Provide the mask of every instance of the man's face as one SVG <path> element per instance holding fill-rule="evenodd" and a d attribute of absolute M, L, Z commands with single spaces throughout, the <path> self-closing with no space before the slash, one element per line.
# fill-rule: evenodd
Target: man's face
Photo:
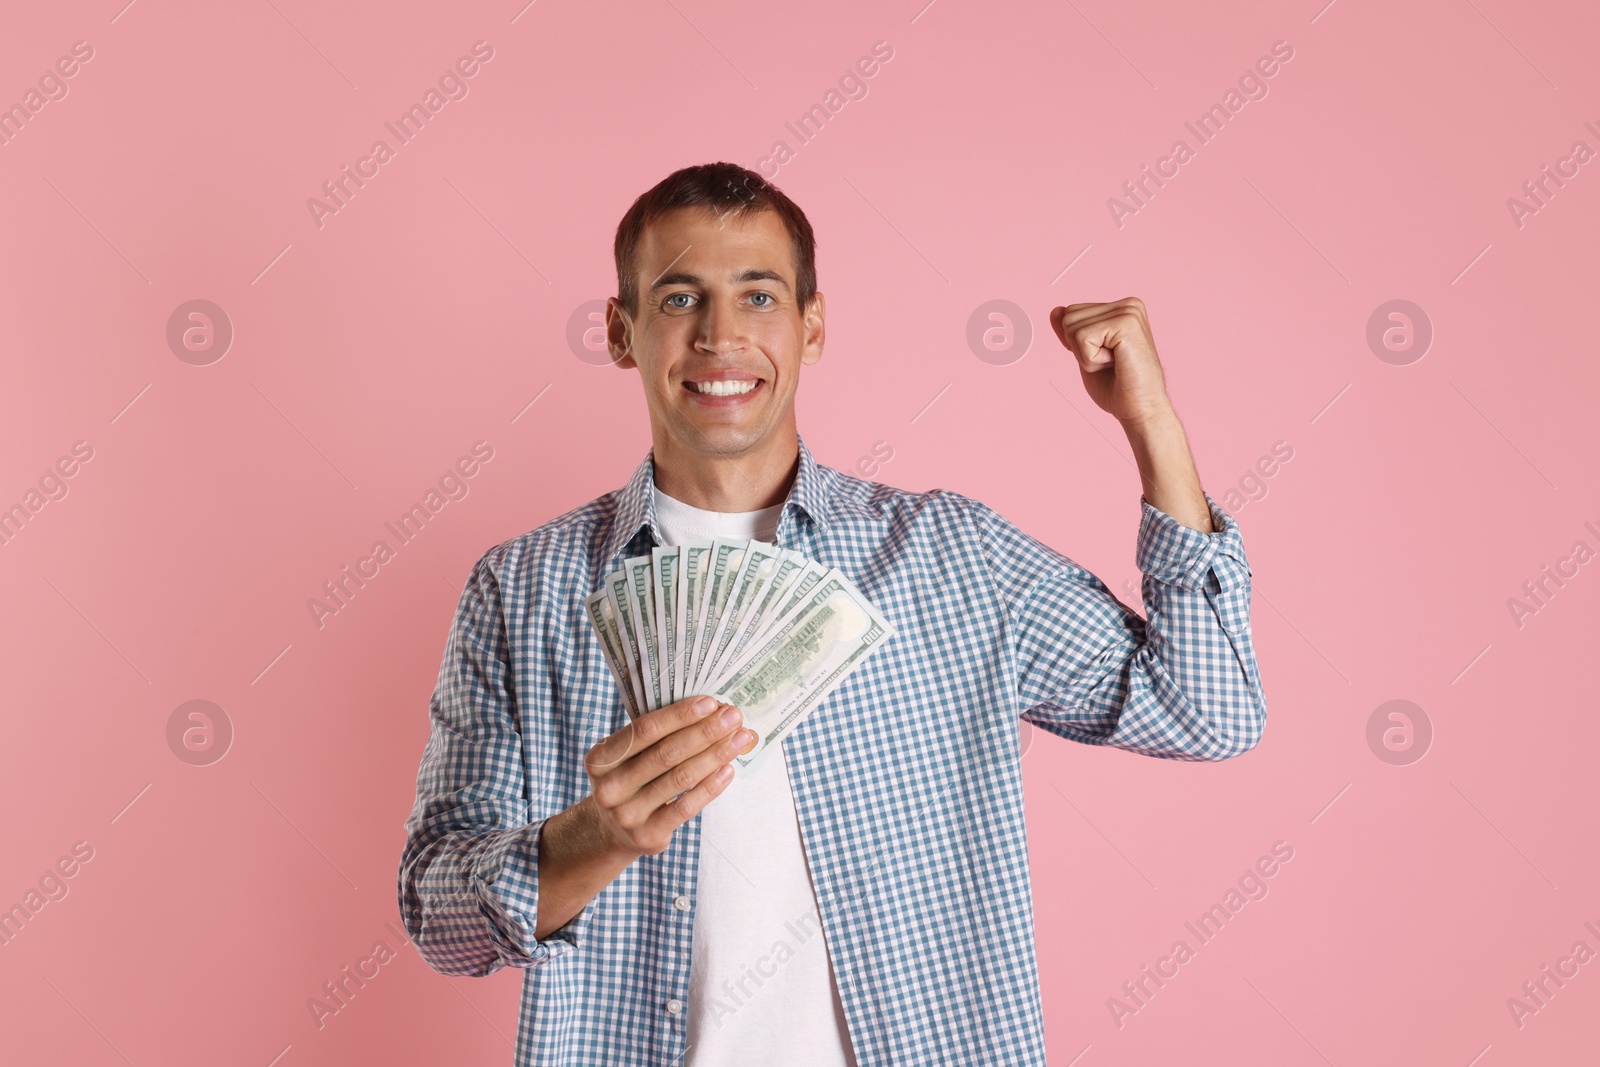
<path fill-rule="evenodd" d="M 794 429 L 793 405 L 800 364 L 819 360 L 824 342 L 823 299 L 819 293 L 804 314 L 796 302 L 793 246 L 776 212 L 718 216 L 708 209 L 684 208 L 655 221 L 643 234 L 636 263 L 639 307 L 632 316 L 612 297 L 607 310 L 608 341 L 618 366 L 639 369 L 655 434 L 665 434 L 675 448 L 709 457 L 740 456 Z"/>

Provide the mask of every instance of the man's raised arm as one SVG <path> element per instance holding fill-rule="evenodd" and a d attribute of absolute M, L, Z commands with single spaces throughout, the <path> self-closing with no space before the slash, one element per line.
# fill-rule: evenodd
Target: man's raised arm
<path fill-rule="evenodd" d="M 1024 533 L 982 503 L 969 502 L 998 595 L 1006 605 L 1018 682 L 1017 704 L 1027 720 L 1070 739 L 1171 759 L 1222 760 L 1251 750 L 1262 736 L 1267 712 L 1249 627 L 1250 573 L 1238 524 L 1201 489 L 1184 431 L 1167 394 L 1142 303 L 1134 298 L 1107 304 L 1078 304 L 1054 309 L 1051 318 L 1059 339 L 1076 356 L 1087 394 L 1122 423 L 1137 459 L 1143 488 L 1136 552 L 1148 621 L 1127 608 L 1089 570 Z"/>

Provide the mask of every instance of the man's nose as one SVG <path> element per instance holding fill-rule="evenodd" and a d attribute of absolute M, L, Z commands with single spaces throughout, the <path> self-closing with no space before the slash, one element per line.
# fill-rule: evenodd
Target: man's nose
<path fill-rule="evenodd" d="M 723 301 L 711 300 L 705 306 L 701 319 L 697 348 L 710 354 L 727 354 L 739 351 L 745 346 L 742 330 L 742 321 L 733 308 Z"/>

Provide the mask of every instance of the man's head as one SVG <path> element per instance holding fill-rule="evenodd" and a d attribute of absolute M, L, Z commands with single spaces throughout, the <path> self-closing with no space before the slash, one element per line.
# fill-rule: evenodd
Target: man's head
<path fill-rule="evenodd" d="M 619 294 L 607 303 L 607 333 L 612 356 L 619 366 L 640 370 L 657 445 L 677 453 L 727 459 L 793 443 L 795 393 L 800 365 L 820 359 L 824 338 L 824 300 L 816 288 L 813 231 L 801 210 L 757 173 L 731 163 L 715 163 L 680 169 L 638 198 L 622 220 L 614 242 Z"/>

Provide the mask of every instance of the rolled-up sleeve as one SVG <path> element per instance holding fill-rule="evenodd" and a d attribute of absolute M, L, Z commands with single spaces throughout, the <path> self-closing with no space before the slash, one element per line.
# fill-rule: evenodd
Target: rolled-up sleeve
<path fill-rule="evenodd" d="M 1122 604 L 1101 580 L 1069 558 L 1024 533 L 986 505 L 972 501 L 992 579 L 1007 612 L 1007 639 L 1015 671 L 1018 707 L 1024 719 L 1050 732 L 1084 743 L 1119 748 L 1161 758 L 1220 761 L 1250 751 L 1262 737 L 1267 712 L 1250 630 L 1250 571 L 1237 521 L 1206 494 L 1215 531 L 1208 534 L 1184 525 L 1142 499 L 1136 547 L 1146 618 Z"/>
<path fill-rule="evenodd" d="M 523 715 L 514 688 L 499 584 L 486 554 L 474 568 L 459 602 L 430 704 L 430 731 L 420 764 L 414 808 L 405 823 L 406 837 L 398 878 L 399 907 L 407 932 L 424 960 L 442 974 L 482 976 L 508 965 L 531 968 L 577 948 L 593 908 L 593 901 L 564 926 L 543 939 L 535 938 L 539 891 L 538 860 L 539 841 L 546 819 L 533 817 L 537 800 L 525 775 L 524 745 L 539 746 L 540 715 Z"/>

